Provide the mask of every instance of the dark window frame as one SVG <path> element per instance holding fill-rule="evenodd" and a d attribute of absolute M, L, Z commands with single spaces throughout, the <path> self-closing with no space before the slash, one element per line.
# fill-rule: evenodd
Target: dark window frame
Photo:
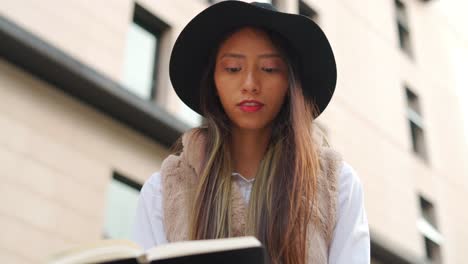
<path fill-rule="evenodd" d="M 138 191 L 140 191 L 142 187 L 142 184 L 128 177 L 127 177 L 120 173 L 116 171 L 113 171 L 112 175 L 112 179 L 113 179 L 122 183 Z"/>
<path fill-rule="evenodd" d="M 404 87 L 405 92 L 406 110 L 406 117 L 408 121 L 412 147 L 413 153 L 423 161 L 427 164 L 429 164 L 429 160 L 425 128 L 423 122 L 420 98 L 409 86 L 405 84 Z"/>
<path fill-rule="evenodd" d="M 420 193 L 418 194 L 419 202 L 419 206 L 421 218 L 423 219 L 430 225 L 438 232 L 440 232 L 437 226 L 438 221 L 437 216 L 436 209 L 433 203 L 425 197 Z M 441 263 L 442 259 L 441 252 L 441 246 L 428 237 L 423 233 L 421 233 L 424 243 L 424 249 L 426 258 L 432 263 L 437 264 Z"/>
<path fill-rule="evenodd" d="M 318 12 L 314 9 L 308 4 L 303 1 L 304 0 L 299 0 L 299 14 L 302 15 L 303 15 L 309 18 L 315 22 L 317 23 L 318 17 Z"/>
<path fill-rule="evenodd" d="M 403 0 L 394 0 L 395 10 L 395 14 L 397 22 L 397 26 L 399 45 L 400 49 L 412 59 L 414 59 L 413 48 L 412 46 L 411 35 L 409 27 L 409 21 L 407 8 Z"/>
<path fill-rule="evenodd" d="M 125 176 L 119 172 L 113 169 L 112 173 L 112 177 L 110 183 L 109 181 L 109 185 L 111 184 L 113 180 L 114 180 L 123 184 L 133 189 L 137 192 L 139 193 L 141 190 L 143 186 L 142 184 L 130 178 Z M 106 232 L 105 225 L 102 231 L 101 236 L 103 239 L 111 239 L 112 237 L 107 233 Z M 107 207 L 110 204 L 106 204 Z"/>
<path fill-rule="evenodd" d="M 158 75 L 160 64 L 161 45 L 160 44 L 163 37 L 164 33 L 170 26 L 146 9 L 139 4 L 135 2 L 134 6 L 132 22 L 139 26 L 151 34 L 155 37 L 157 41 L 155 53 L 154 57 L 154 61 L 153 70 L 151 78 L 151 86 L 150 95 L 147 100 L 152 101 L 156 100 L 156 95 L 158 87 L 157 86 L 159 75 Z"/>
<path fill-rule="evenodd" d="M 425 236 L 423 236 L 424 241 L 424 245 L 426 257 L 432 264 L 438 264 L 442 262 L 441 250 L 441 246 L 434 242 L 432 240 Z"/>
<path fill-rule="evenodd" d="M 385 264 L 389 263 L 394 264 L 421 264 L 426 263 L 422 257 L 417 256 L 401 247 L 398 245 L 393 243 L 385 237 L 370 229 L 370 237 L 371 243 L 370 247 L 371 251 L 371 258 L 379 261 Z"/>
<path fill-rule="evenodd" d="M 413 152 L 417 154 L 417 155 L 425 160 L 427 159 L 424 146 L 421 146 L 421 143 L 418 142 L 422 141 L 425 142 L 424 130 L 413 121 L 409 120 L 410 131 L 412 140 L 412 146 Z"/>
<path fill-rule="evenodd" d="M 207 0 L 208 4 L 212 5 L 213 4 L 218 3 L 214 0 Z M 275 0 L 271 0 L 271 4 L 276 7 L 277 7 L 277 1 Z"/>

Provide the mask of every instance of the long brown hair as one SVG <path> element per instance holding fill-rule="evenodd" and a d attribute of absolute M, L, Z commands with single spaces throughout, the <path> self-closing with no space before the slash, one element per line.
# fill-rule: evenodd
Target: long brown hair
<path fill-rule="evenodd" d="M 315 104 L 304 98 L 297 70 L 296 56 L 283 38 L 276 33 L 263 29 L 288 63 L 289 79 L 289 86 L 286 98 L 281 110 L 274 121 L 270 141 L 255 177 L 248 209 L 246 223 L 246 235 L 254 235 L 262 242 L 268 253 L 268 258 L 271 263 L 305 263 L 307 256 L 307 228 L 310 221 L 316 222 L 317 209 L 316 202 L 317 176 L 319 165 L 316 147 L 313 141 L 313 128 L 312 124 L 316 111 Z M 225 113 L 215 92 L 214 71 L 217 48 L 210 59 L 201 83 L 202 94 L 201 105 L 205 120 L 204 125 L 197 131 L 206 135 L 205 157 L 193 206 L 192 218 L 190 224 L 190 239 L 205 239 L 229 237 L 233 235 L 231 231 L 231 180 L 233 169 L 230 150 L 230 121 Z"/>

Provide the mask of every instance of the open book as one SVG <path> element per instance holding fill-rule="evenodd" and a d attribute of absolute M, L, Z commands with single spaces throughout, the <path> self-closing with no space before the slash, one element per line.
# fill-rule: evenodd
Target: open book
<path fill-rule="evenodd" d="M 73 264 L 84 263 L 117 264 L 139 264 L 143 263 L 174 264 L 223 263 L 264 264 L 264 249 L 260 242 L 254 237 L 248 236 L 246 237 L 239 237 L 219 239 L 201 240 L 187 241 L 171 243 L 160 245 L 144 251 L 136 244 L 127 240 L 103 240 L 92 244 L 76 247 L 54 255 L 49 260 L 48 264 Z"/>

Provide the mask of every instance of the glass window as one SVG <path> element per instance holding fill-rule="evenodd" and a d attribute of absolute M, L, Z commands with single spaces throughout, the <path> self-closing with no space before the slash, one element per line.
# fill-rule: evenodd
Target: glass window
<path fill-rule="evenodd" d="M 412 57 L 412 52 L 410 40 L 410 32 L 409 28 L 408 17 L 406 7 L 403 2 L 399 0 L 395 0 L 397 27 L 398 31 L 400 48 L 407 54 Z"/>
<path fill-rule="evenodd" d="M 414 122 L 410 120 L 410 122 L 409 120 L 410 126 L 412 142 L 413 151 L 421 157 L 425 159 L 426 159 L 426 155 L 424 139 L 424 133 L 423 129 Z"/>
<path fill-rule="evenodd" d="M 434 264 L 438 264 L 442 263 L 441 250 L 441 246 L 444 240 L 442 235 L 437 229 L 436 212 L 433 204 L 428 200 L 420 195 L 419 198 L 420 204 L 421 216 L 417 222 L 417 226 L 424 239 L 424 243 L 426 255 L 426 258 L 431 261 L 429 262 Z"/>
<path fill-rule="evenodd" d="M 424 126 L 424 121 L 422 116 L 421 109 L 420 101 L 418 97 L 412 90 L 407 87 L 405 87 L 406 98 L 407 102 L 407 116 L 409 124 L 410 131 L 413 151 L 424 160 L 427 161 L 427 153 Z"/>
<path fill-rule="evenodd" d="M 254 1 L 247 1 L 250 2 L 254 2 L 269 3 L 273 5 L 275 4 L 275 1 L 273 0 L 256 0 Z M 225 0 L 207 0 L 208 2 L 208 3 L 212 4 L 224 1 L 227 1 Z"/>
<path fill-rule="evenodd" d="M 375 257 L 371 257 L 371 264 L 384 264 L 389 263 L 382 260 Z"/>
<path fill-rule="evenodd" d="M 108 238 L 131 239 L 131 235 L 134 218 L 134 214 L 136 211 L 138 198 L 141 185 L 116 173 L 114 173 L 107 191 L 107 197 L 104 230 L 104 237 Z"/>
<path fill-rule="evenodd" d="M 137 23 L 133 22 L 130 27 L 127 38 L 125 57 L 124 72 L 123 82 L 125 87 L 135 94 L 143 99 L 151 99 L 153 94 L 155 67 L 158 41 L 157 36 L 146 30 Z"/>
<path fill-rule="evenodd" d="M 440 246 L 436 243 L 435 243 L 430 239 L 426 237 L 424 237 L 426 253 L 426 258 L 429 259 L 431 264 L 441 264 L 441 255 Z"/>
<path fill-rule="evenodd" d="M 124 87 L 134 94 L 145 100 L 149 100 L 154 99 L 156 87 L 160 39 L 163 33 L 169 26 L 140 5 L 135 4 L 134 9 L 133 20 L 128 29 L 124 58 L 124 66 L 122 79 Z"/>
<path fill-rule="evenodd" d="M 419 197 L 420 201 L 420 206 L 422 214 L 422 217 L 431 224 L 434 228 L 437 227 L 437 223 L 436 219 L 435 210 L 433 204 L 423 197 L 421 196 Z"/>
<path fill-rule="evenodd" d="M 399 248 L 394 245 L 386 239 L 375 234 L 371 234 L 371 259 L 370 264 L 396 264 L 394 263 L 403 264 L 416 263 L 407 258 L 412 257 L 403 252 L 399 251 Z"/>
<path fill-rule="evenodd" d="M 304 1 L 300 0 L 299 3 L 299 14 L 306 16 L 313 20 L 313 21 L 317 23 L 318 17 L 318 13 L 312 8 L 307 4 Z"/>
<path fill-rule="evenodd" d="M 419 115 L 422 115 L 421 112 L 419 101 L 419 100 L 415 93 L 411 91 L 407 86 L 406 88 L 406 94 L 408 103 L 408 107 Z"/>
<path fill-rule="evenodd" d="M 256 0 L 256 2 L 268 3 L 273 4 L 274 4 L 274 1 L 270 0 Z"/>

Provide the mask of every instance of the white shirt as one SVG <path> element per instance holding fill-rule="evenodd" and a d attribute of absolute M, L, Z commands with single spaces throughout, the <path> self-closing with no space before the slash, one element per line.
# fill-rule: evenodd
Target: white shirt
<path fill-rule="evenodd" d="M 368 222 L 364 206 L 363 192 L 362 185 L 358 176 L 354 170 L 347 162 L 343 162 L 339 178 L 339 192 L 337 208 L 337 220 L 332 241 L 329 252 L 329 264 L 365 264 L 370 263 L 370 240 Z M 167 243 L 167 239 L 164 231 L 162 201 L 161 178 L 160 174 L 156 172 L 145 182 L 140 193 L 136 214 L 135 223 L 133 230 L 133 240 L 146 250 L 156 245 Z M 232 173 L 236 183 L 239 184 L 240 190 L 245 200 L 249 200 L 254 179 L 247 180 L 238 173 Z"/>

